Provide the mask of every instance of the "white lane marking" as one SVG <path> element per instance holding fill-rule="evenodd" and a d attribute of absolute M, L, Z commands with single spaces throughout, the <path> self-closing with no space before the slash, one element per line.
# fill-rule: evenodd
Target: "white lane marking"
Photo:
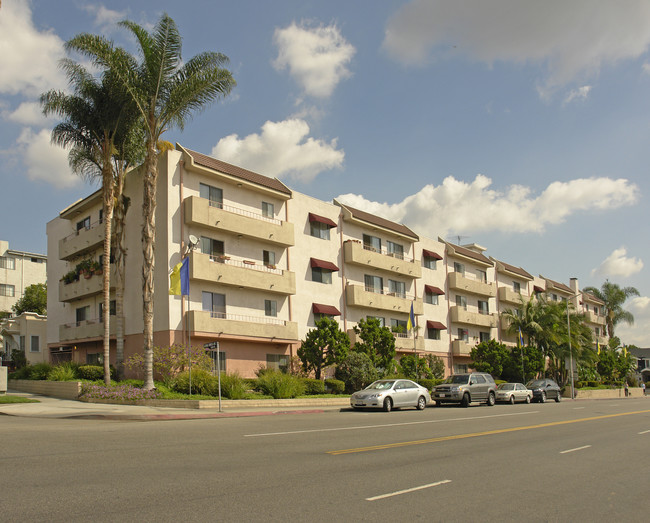
<path fill-rule="evenodd" d="M 443 480 L 437 482 L 412 488 L 394 492 L 368 498 L 366 498 L 366 501 L 374 501 L 391 497 L 420 490 L 437 486 L 451 482 L 451 480 Z"/>
<path fill-rule="evenodd" d="M 328 428 L 278 432 L 266 433 L 262 433 L 244 434 L 244 437 L 254 437 L 299 434 L 325 432 L 353 430 L 371 429 L 389 427 L 416 425 L 433 423 L 437 423 L 453 421 L 462 421 L 515 416 L 538 413 L 540 411 L 526 411 L 526 412 L 470 417 L 436 420 L 430 420 L 411 422 L 395 423 L 375 425 Z"/>
<path fill-rule="evenodd" d="M 574 407 L 574 410 L 578 410 L 583 409 L 586 407 Z"/>
<path fill-rule="evenodd" d="M 573 452 L 589 448 L 591 447 L 591 445 L 588 445 L 580 447 L 571 449 L 570 449 L 563 451 L 560 452 L 560 454 L 564 454 Z"/>
<path fill-rule="evenodd" d="M 650 430 L 645 430 L 647 431 L 638 432 L 639 435 L 646 434 L 646 433 L 650 433 Z"/>

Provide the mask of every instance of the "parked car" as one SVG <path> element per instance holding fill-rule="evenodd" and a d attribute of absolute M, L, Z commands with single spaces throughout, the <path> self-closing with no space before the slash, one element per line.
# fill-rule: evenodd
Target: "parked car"
<path fill-rule="evenodd" d="M 446 379 L 444 383 L 435 387 L 433 391 L 433 398 L 437 407 L 446 403 L 456 403 L 463 407 L 467 407 L 472 402 L 484 402 L 489 406 L 493 406 L 496 401 L 496 385 L 492 376 L 486 373 L 472 372 L 473 373 L 457 374 L 453 375 Z"/>
<path fill-rule="evenodd" d="M 503 383 L 498 385 L 496 392 L 496 402 L 506 402 L 512 404 L 516 402 L 521 402 L 530 403 L 533 397 L 533 392 L 527 388 L 523 383 Z"/>
<path fill-rule="evenodd" d="M 553 399 L 557 402 L 561 402 L 561 389 L 555 381 L 551 379 L 536 379 L 538 380 L 533 380 L 527 383 L 527 388 L 531 390 L 533 394 L 533 401 L 543 403 L 548 399 Z"/>
<path fill-rule="evenodd" d="M 353 393 L 350 398 L 350 404 L 354 409 L 367 408 L 383 408 L 384 411 L 389 412 L 394 408 L 407 407 L 414 407 L 422 411 L 431 400 L 429 390 L 410 380 L 404 379 L 388 379 L 376 381 L 361 391 Z"/>

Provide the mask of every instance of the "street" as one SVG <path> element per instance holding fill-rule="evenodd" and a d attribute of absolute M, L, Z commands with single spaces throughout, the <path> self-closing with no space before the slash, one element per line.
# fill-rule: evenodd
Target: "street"
<path fill-rule="evenodd" d="M 385 412 L 331 411 L 315 414 L 176 421 L 106 421 L 28 418 L 0 416 L 1 521 L 377 521 L 405 520 L 440 521 L 476 520 L 491 521 L 598 521 L 645 518 L 646 487 L 644 461 L 650 441 L 650 402 L 643 398 L 534 404 L 433 408 Z"/>

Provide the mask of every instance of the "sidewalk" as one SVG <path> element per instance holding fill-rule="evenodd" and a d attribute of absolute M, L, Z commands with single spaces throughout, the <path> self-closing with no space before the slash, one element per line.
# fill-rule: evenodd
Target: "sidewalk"
<path fill-rule="evenodd" d="M 322 413 L 328 410 L 340 410 L 344 405 L 330 405 L 303 407 L 284 407 L 272 406 L 268 407 L 252 406 L 248 407 L 244 406 L 230 407 L 219 412 L 218 408 L 204 408 L 199 412 L 182 408 L 171 408 L 156 406 L 122 405 L 106 403 L 89 403 L 81 401 L 61 399 L 29 393 L 8 390 L 6 394 L 35 399 L 40 403 L 28 403 L 0 404 L 0 415 L 40 418 L 141 421 L 206 419 L 262 416 L 286 414 L 309 414 Z"/>

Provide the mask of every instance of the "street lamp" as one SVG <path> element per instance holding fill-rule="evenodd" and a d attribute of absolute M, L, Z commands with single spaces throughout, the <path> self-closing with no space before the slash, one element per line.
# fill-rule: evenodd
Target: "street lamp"
<path fill-rule="evenodd" d="M 574 384 L 573 359 L 572 356 L 570 324 L 569 308 L 570 302 L 569 300 L 576 297 L 580 295 L 580 293 L 567 297 L 567 318 L 568 336 L 568 340 L 570 356 L 570 362 L 571 384 L 571 399 L 575 399 Z"/>

